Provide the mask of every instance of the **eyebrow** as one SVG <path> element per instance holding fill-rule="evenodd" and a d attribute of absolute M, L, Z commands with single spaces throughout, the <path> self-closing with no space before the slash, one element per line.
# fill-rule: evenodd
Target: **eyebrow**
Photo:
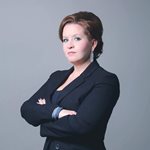
<path fill-rule="evenodd" d="M 80 36 L 82 37 L 84 35 L 79 34 L 75 34 L 71 37 Z M 63 38 L 67 38 L 69 36 L 62 36 Z"/>

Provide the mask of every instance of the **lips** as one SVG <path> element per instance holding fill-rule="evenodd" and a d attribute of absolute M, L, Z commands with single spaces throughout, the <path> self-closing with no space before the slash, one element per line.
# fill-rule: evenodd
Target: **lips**
<path fill-rule="evenodd" d="M 71 51 L 66 54 L 70 55 L 73 55 L 77 52 Z"/>

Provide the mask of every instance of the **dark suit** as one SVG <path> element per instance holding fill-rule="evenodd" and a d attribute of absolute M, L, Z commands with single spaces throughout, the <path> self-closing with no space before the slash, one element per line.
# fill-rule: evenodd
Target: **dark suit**
<path fill-rule="evenodd" d="M 54 91 L 61 85 L 62 85 L 67 78 L 73 70 L 73 66 L 71 69 L 63 71 L 57 71 L 53 73 L 45 84 L 27 101 L 23 104 L 21 108 L 21 112 L 22 116 L 26 121 L 34 126 L 40 125 L 40 133 L 42 137 L 47 137 L 44 148 L 44 150 L 51 150 L 55 149 L 66 150 L 105 150 L 104 142 L 103 142 L 107 124 L 113 109 L 118 99 L 119 95 L 119 83 L 118 79 L 116 75 L 106 71 L 95 61 L 90 64 L 82 74 L 67 86 L 63 90 L 61 95 L 57 101 L 51 101 L 51 97 Z M 53 120 L 52 115 L 53 110 L 58 106 L 60 106 L 66 109 L 73 110 L 77 111 L 77 115 L 63 117 L 57 120 Z M 46 98 L 46 105 L 39 105 L 36 103 L 39 98 Z"/>

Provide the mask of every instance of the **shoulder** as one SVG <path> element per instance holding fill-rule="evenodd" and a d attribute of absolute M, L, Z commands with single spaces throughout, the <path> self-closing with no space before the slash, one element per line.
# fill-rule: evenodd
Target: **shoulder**
<path fill-rule="evenodd" d="M 117 97 L 119 97 L 120 91 L 120 85 L 118 77 L 115 73 L 110 72 L 106 70 L 100 66 L 99 66 L 97 70 L 95 71 L 93 75 L 95 77 L 93 77 L 95 80 L 95 86 L 98 87 L 103 87 L 107 89 L 110 89 L 116 93 Z"/>
<path fill-rule="evenodd" d="M 71 69 L 67 69 L 69 70 L 58 70 L 52 73 L 49 77 L 49 79 L 58 78 L 58 79 L 63 76 L 67 74 Z"/>
<path fill-rule="evenodd" d="M 50 75 L 50 78 L 55 76 L 59 76 L 65 73 L 67 70 L 58 70 L 54 72 Z"/>
<path fill-rule="evenodd" d="M 105 83 L 114 84 L 118 84 L 119 86 L 119 81 L 118 76 L 114 73 L 110 72 L 102 67 L 100 66 L 99 66 L 96 71 L 95 71 L 93 75 L 95 79 L 95 82 L 98 83 Z"/>

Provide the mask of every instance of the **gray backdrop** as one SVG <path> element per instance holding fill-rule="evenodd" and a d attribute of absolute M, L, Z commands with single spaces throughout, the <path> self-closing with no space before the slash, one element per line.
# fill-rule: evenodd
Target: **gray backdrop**
<path fill-rule="evenodd" d="M 64 0 L 9 0 L 0 0 L 0 150 L 42 150 L 45 139 L 40 137 L 39 132 L 39 127 L 35 128 L 26 123 L 20 116 L 20 107 L 22 103 L 36 92 L 39 88 L 48 78 L 53 71 L 60 69 L 66 69 L 71 66 L 67 61 L 63 54 L 61 43 L 58 38 L 58 26 L 63 17 L 69 14 L 82 10 L 92 11 L 100 17 L 103 23 L 104 29 L 104 33 L 103 37 L 104 43 L 104 54 L 99 58 L 98 62 L 106 69 L 117 74 L 120 80 L 121 88 L 121 94 L 118 102 L 114 110 L 108 125 L 105 141 L 106 146 L 108 150 L 146 150 L 150 149 L 150 116 L 150 94 L 149 90 L 150 82 L 150 67 L 148 66 L 150 53 L 149 38 L 150 40 L 150 13 L 149 8 L 150 4 L 150 0 Z"/>

